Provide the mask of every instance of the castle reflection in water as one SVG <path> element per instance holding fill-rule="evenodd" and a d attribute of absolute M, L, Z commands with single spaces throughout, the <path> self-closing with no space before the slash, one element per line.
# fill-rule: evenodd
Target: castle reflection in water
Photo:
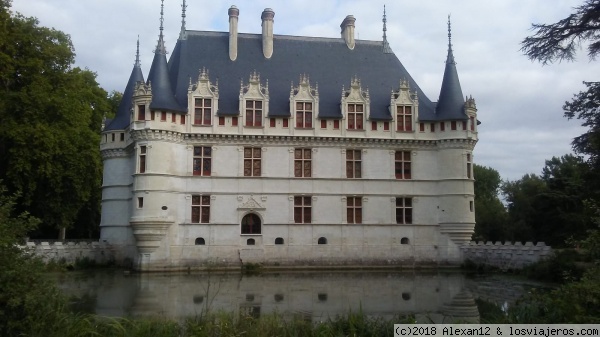
<path fill-rule="evenodd" d="M 118 272 L 108 273 L 96 273 L 86 276 L 61 275 L 58 281 L 61 288 L 78 300 L 80 309 L 106 316 L 162 316 L 176 319 L 195 316 L 207 311 L 224 311 L 258 316 L 275 312 L 286 317 L 293 316 L 312 321 L 319 321 L 361 310 L 365 314 L 389 319 L 405 315 L 414 315 L 418 322 L 446 323 L 456 321 L 474 323 L 479 323 L 479 313 L 473 296 L 466 286 L 464 274 L 457 273 L 335 272 L 304 272 L 262 273 L 258 275 L 244 275 L 237 273 L 171 274 L 135 274 L 127 276 Z"/>

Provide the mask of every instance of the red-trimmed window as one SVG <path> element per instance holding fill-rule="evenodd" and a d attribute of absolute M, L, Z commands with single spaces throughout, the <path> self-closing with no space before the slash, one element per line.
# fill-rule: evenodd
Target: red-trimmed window
<path fill-rule="evenodd" d="M 362 197 L 347 197 L 347 223 L 352 224 L 362 224 Z"/>
<path fill-rule="evenodd" d="M 150 112 L 151 120 L 155 121 L 153 120 L 155 120 L 155 112 L 153 111 Z"/>
<path fill-rule="evenodd" d="M 327 127 L 327 120 L 321 120 L 321 127 L 322 129 L 326 129 Z"/>
<path fill-rule="evenodd" d="M 471 115 L 470 119 L 471 125 L 470 124 L 471 131 L 475 131 L 475 117 L 472 117 Z"/>
<path fill-rule="evenodd" d="M 210 217 L 210 195 L 192 195 L 192 199 L 191 220 L 192 223 L 209 223 Z"/>
<path fill-rule="evenodd" d="M 232 126 L 238 126 L 238 117 L 232 117 Z"/>
<path fill-rule="evenodd" d="M 145 173 L 146 169 L 146 161 L 147 147 L 145 146 L 140 146 L 139 163 L 139 173 Z"/>
<path fill-rule="evenodd" d="M 294 177 L 312 177 L 312 149 L 308 148 L 298 148 L 294 150 Z"/>
<path fill-rule="evenodd" d="M 283 121 L 283 128 L 288 128 L 289 126 L 289 120 L 288 118 L 284 118 Z"/>
<path fill-rule="evenodd" d="M 275 118 L 271 118 L 269 119 L 270 125 L 271 129 L 272 128 L 276 126 L 276 120 Z"/>
<path fill-rule="evenodd" d="M 254 148 L 248 147 L 244 149 L 244 176 L 261 176 L 261 156 L 262 148 Z"/>
<path fill-rule="evenodd" d="M 404 132 L 408 132 L 413 130 L 412 127 L 413 118 L 412 117 L 412 106 L 397 106 L 396 120 L 397 124 L 397 131 Z"/>
<path fill-rule="evenodd" d="M 246 100 L 246 121 L 245 126 L 250 127 L 258 127 L 262 126 L 263 101 L 256 100 L 258 101 L 252 100 Z"/>
<path fill-rule="evenodd" d="M 411 151 L 395 151 L 395 173 L 396 179 L 411 179 Z"/>
<path fill-rule="evenodd" d="M 312 223 L 312 198 L 309 196 L 294 196 L 294 222 L 299 224 L 306 223 Z"/>
<path fill-rule="evenodd" d="M 371 123 L 371 127 L 373 131 L 376 131 L 377 129 L 377 123 L 376 121 L 372 121 Z"/>
<path fill-rule="evenodd" d="M 465 130 L 466 132 L 467 128 L 467 121 L 462 121 L 462 130 Z"/>
<path fill-rule="evenodd" d="M 346 174 L 347 178 L 362 178 L 361 161 L 362 161 L 361 150 L 346 150 Z"/>
<path fill-rule="evenodd" d="M 423 123 L 419 123 L 419 130 L 420 132 L 424 132 L 425 130 L 425 124 Z"/>
<path fill-rule="evenodd" d="M 340 128 L 340 124 L 339 120 L 334 120 L 334 124 L 333 128 L 335 129 L 339 129 Z"/>
<path fill-rule="evenodd" d="M 167 119 L 167 113 L 163 111 L 162 113 L 161 111 L 161 121 L 166 121 Z"/>
<path fill-rule="evenodd" d="M 209 146 L 204 147 L 202 146 L 194 146 L 193 161 L 193 175 L 206 176 L 211 176 L 211 170 L 212 148 Z"/>
<path fill-rule="evenodd" d="M 353 103 L 347 105 L 348 130 L 363 130 L 364 112 L 364 108 L 363 104 L 351 104 Z"/>
<path fill-rule="evenodd" d="M 383 123 L 384 127 L 384 131 L 389 131 L 389 127 L 390 123 L 389 122 L 385 122 Z"/>
<path fill-rule="evenodd" d="M 441 122 L 440 125 L 440 131 L 445 131 L 445 122 Z"/>
<path fill-rule="evenodd" d="M 430 130 L 431 132 L 435 132 L 435 123 L 430 123 Z"/>
<path fill-rule="evenodd" d="M 145 120 L 145 113 L 146 109 L 145 105 L 138 105 L 138 120 Z"/>
<path fill-rule="evenodd" d="M 184 125 L 186 122 L 186 115 L 181 115 L 180 118 L 180 124 Z"/>
<path fill-rule="evenodd" d="M 396 224 L 412 224 L 412 198 L 396 197 Z"/>
<path fill-rule="evenodd" d="M 225 125 L 225 117 L 222 117 L 222 116 L 218 118 L 218 125 L 223 126 Z"/>
<path fill-rule="evenodd" d="M 296 128 L 312 128 L 313 104 L 312 102 L 296 102 Z"/>
<path fill-rule="evenodd" d="M 451 121 L 451 130 L 457 130 L 457 125 L 456 121 Z"/>
<path fill-rule="evenodd" d="M 211 124 L 212 99 L 199 98 L 195 98 L 194 119 L 194 125 L 200 125 L 207 126 Z"/>
<path fill-rule="evenodd" d="M 174 113 L 171 113 L 171 121 L 172 123 L 176 123 L 176 116 L 178 116 Z"/>

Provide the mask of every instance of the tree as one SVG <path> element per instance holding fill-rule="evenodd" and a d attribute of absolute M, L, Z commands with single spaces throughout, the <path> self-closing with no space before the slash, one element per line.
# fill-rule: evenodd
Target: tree
<path fill-rule="evenodd" d="M 0 0 L 0 81 L 0 164 L 0 174 L 11 193 L 19 193 L 17 208 L 21 211 L 27 211 L 42 220 L 40 235 L 48 235 L 57 229 L 72 226 L 84 208 L 99 213 L 98 204 L 101 180 L 101 160 L 98 149 L 102 119 L 110 110 L 107 94 L 96 82 L 96 75 L 90 71 L 72 67 L 74 60 L 74 50 L 68 35 L 56 30 L 38 26 L 37 20 L 8 12 L 9 1 Z"/>
<path fill-rule="evenodd" d="M 600 52 L 600 0 L 586 0 L 583 5 L 574 8 L 574 12 L 565 18 L 553 24 L 532 24 L 532 29 L 536 32 L 522 41 L 522 46 L 521 50 L 532 60 L 538 61 L 544 64 L 565 60 L 570 61 L 574 60 L 576 50 L 585 40 L 590 42 L 587 49 L 590 59 L 594 59 Z"/>
<path fill-rule="evenodd" d="M 476 223 L 474 236 L 474 240 L 493 241 L 498 241 L 505 240 L 507 236 L 505 230 L 507 219 L 506 209 L 499 198 L 499 192 L 502 181 L 499 173 L 495 169 L 474 164 L 474 175 L 475 181 L 474 185 L 475 193 L 475 211 Z"/>

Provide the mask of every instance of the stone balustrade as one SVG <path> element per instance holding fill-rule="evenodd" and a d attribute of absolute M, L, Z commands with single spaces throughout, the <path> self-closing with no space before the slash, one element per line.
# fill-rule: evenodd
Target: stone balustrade
<path fill-rule="evenodd" d="M 38 242 L 34 242 L 28 241 L 26 245 L 20 246 L 21 249 L 30 251 L 37 256 L 41 257 L 44 262 L 59 261 L 69 264 L 73 264 L 78 260 L 82 260 L 86 259 L 94 262 L 98 264 L 106 264 L 114 261 L 114 251 L 112 246 L 105 242 L 63 242 L 59 241 L 53 242 L 44 241 Z"/>
<path fill-rule="evenodd" d="M 514 269 L 520 269 L 526 266 L 537 262 L 548 257 L 552 254 L 552 247 L 546 246 L 544 242 L 539 242 L 534 245 L 533 242 L 527 242 L 524 244 L 521 242 L 512 243 L 508 242 L 503 243 L 499 242 L 476 242 L 472 241 L 460 247 L 465 261 L 469 260 L 478 265 L 485 265 L 499 268 L 503 270 Z"/>

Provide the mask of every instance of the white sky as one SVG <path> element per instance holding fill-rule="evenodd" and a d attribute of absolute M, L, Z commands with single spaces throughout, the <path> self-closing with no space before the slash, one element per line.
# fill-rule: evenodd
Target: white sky
<path fill-rule="evenodd" d="M 520 52 L 520 41 L 529 34 L 531 23 L 552 23 L 567 16 L 583 0 L 453 0 L 387 1 L 387 35 L 392 49 L 429 98 L 437 102 L 442 79 L 447 47 L 447 14 L 452 15 L 452 42 L 463 93 L 476 98 L 479 121 L 479 138 L 474 157 L 475 163 L 496 168 L 504 179 L 516 180 L 526 173 L 540 173 L 546 159 L 571 152 L 570 139 L 582 133 L 579 121 L 563 118 L 562 104 L 584 88 L 582 81 L 595 81 L 600 71 L 600 62 L 589 62 L 583 49 L 577 62 L 544 66 L 530 61 Z M 13 0 L 12 10 L 27 16 L 37 16 L 41 25 L 55 28 L 70 34 L 77 54 L 76 65 L 96 72 L 101 86 L 108 91 L 115 90 L 123 92 L 135 58 L 136 39 L 139 34 L 143 73 L 147 77 L 158 35 L 160 0 Z M 233 4 L 240 9 L 239 32 L 261 33 L 261 11 L 268 7 L 275 11 L 274 34 L 309 36 L 340 37 L 339 26 L 345 16 L 351 14 L 356 17 L 356 35 L 361 39 L 381 41 L 382 32 L 382 11 L 385 0 L 252 0 L 240 0 L 236 2 L 187 0 L 187 30 L 228 31 L 228 8 Z M 172 50 L 178 37 L 181 25 L 181 0 L 165 0 L 165 38 L 167 49 Z"/>

